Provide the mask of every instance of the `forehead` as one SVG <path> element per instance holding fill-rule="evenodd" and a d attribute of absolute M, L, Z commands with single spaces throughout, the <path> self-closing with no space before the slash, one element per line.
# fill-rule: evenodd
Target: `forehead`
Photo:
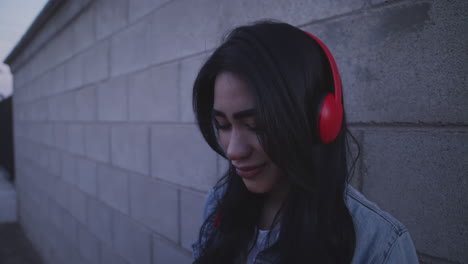
<path fill-rule="evenodd" d="M 224 112 L 229 113 L 254 107 L 254 101 L 253 96 L 251 90 L 246 82 L 239 78 L 235 74 L 228 72 L 224 72 L 219 74 L 216 78 L 214 88 L 214 100 L 213 107 Z"/>

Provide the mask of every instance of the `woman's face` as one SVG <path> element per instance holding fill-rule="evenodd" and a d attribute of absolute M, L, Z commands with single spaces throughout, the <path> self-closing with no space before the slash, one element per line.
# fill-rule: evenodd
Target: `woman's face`
<path fill-rule="evenodd" d="M 281 171 L 269 158 L 264 151 L 260 143 L 256 133 L 255 103 L 251 91 L 246 83 L 231 73 L 227 72 L 223 72 L 217 76 L 215 81 L 213 113 L 215 125 L 218 131 L 218 136 L 220 144 L 229 160 L 236 169 L 237 174 L 241 177 L 248 190 L 253 193 L 268 193 L 277 188 L 283 176 Z"/>

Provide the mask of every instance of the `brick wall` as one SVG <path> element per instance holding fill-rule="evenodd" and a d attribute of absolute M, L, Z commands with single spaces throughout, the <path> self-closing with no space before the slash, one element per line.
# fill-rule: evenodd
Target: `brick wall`
<path fill-rule="evenodd" d="M 409 228 L 423 263 L 468 263 L 468 199 L 465 192 L 468 187 L 468 93 L 467 86 L 468 6 L 466 1 L 413 1 L 349 0 L 326 1 L 172 0 L 145 1 L 137 0 L 94 0 L 80 5 L 78 1 L 67 1 L 42 27 L 30 44 L 10 63 L 14 74 L 14 106 L 17 189 L 21 224 L 47 263 L 125 263 L 130 264 L 191 263 L 190 245 L 196 239 L 205 194 L 221 174 L 225 164 L 205 144 L 195 125 L 191 105 L 191 85 L 202 62 L 220 42 L 222 35 L 235 26 L 263 18 L 276 18 L 317 34 L 326 43 L 334 54 L 341 72 L 348 119 L 362 146 L 362 157 L 353 183 L 367 196 L 397 217 Z"/>

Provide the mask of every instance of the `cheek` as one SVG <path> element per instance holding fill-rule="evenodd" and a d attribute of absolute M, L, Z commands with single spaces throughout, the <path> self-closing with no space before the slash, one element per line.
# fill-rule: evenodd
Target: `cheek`
<path fill-rule="evenodd" d="M 273 164 L 270 168 L 269 173 L 269 177 L 268 177 L 270 181 L 274 182 L 278 181 L 281 177 L 281 174 L 278 168 L 276 168 Z"/>
<path fill-rule="evenodd" d="M 276 186 L 274 185 L 280 184 L 285 180 L 285 176 L 284 174 L 279 168 L 272 164 L 267 173 L 268 174 L 266 178 L 266 180 L 270 186 L 271 187 Z"/>

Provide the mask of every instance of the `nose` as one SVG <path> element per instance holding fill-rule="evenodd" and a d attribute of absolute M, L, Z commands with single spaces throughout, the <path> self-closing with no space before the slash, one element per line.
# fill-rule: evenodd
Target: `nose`
<path fill-rule="evenodd" d="M 250 155 L 251 151 L 251 147 L 249 143 L 246 139 L 242 134 L 243 133 L 238 131 L 234 130 L 233 130 L 229 138 L 229 142 L 226 150 L 226 154 L 228 158 L 232 161 L 237 160 L 241 160 L 246 158 Z"/>

